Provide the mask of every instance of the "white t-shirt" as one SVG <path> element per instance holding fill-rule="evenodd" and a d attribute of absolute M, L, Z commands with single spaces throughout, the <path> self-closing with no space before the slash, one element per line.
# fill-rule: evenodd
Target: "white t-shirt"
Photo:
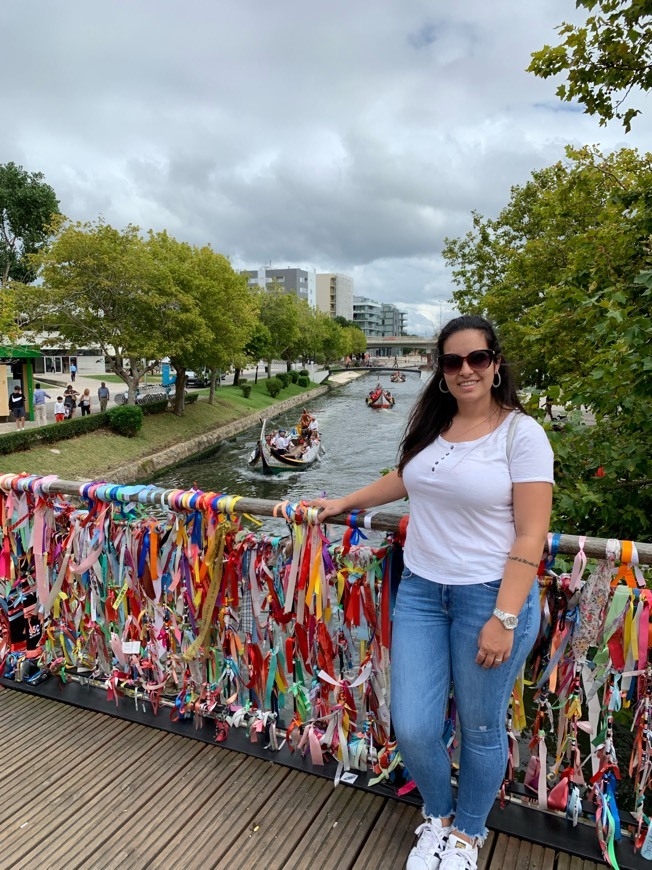
<path fill-rule="evenodd" d="M 507 438 L 513 411 L 494 432 L 477 440 L 452 444 L 440 436 L 412 459 L 404 468 L 403 478 L 410 500 L 410 515 L 404 551 L 404 561 L 407 568 L 417 575 L 436 582 L 457 585 L 486 582 L 501 579 L 507 557 L 515 539 L 512 491 L 512 484 L 541 481 L 553 483 L 553 453 L 544 429 L 531 417 L 521 415 L 514 432 L 509 464 L 507 458 Z"/>

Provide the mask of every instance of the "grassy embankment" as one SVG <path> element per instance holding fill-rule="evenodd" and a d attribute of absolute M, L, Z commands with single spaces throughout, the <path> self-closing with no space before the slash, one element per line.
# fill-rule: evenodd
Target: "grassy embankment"
<path fill-rule="evenodd" d="M 145 416 L 141 431 L 132 439 L 113 434 L 107 430 L 100 430 L 69 440 L 7 455 L 0 455 L 0 473 L 56 474 L 62 479 L 110 479 L 111 470 L 227 424 L 242 417 L 262 411 L 279 402 L 305 393 L 307 397 L 314 385 L 307 389 L 291 384 L 280 392 L 275 401 L 268 395 L 263 380 L 253 386 L 249 399 L 245 399 L 238 388 L 222 386 L 217 390 L 214 406 L 202 400 L 187 406 L 184 417 L 180 418 L 169 412 L 162 414 Z"/>

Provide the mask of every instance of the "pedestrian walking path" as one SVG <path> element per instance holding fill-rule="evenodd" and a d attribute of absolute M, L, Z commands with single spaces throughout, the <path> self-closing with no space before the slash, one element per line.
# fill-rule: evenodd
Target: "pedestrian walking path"
<path fill-rule="evenodd" d="M 55 423 L 54 405 L 58 396 L 62 396 L 65 389 L 71 382 L 69 374 L 48 374 L 43 377 L 34 375 L 34 384 L 39 383 L 51 399 L 46 399 L 46 423 Z M 101 381 L 93 378 L 78 375 L 73 385 L 76 391 L 81 395 L 86 388 L 90 390 L 92 401 L 92 412 L 99 412 L 99 402 L 97 394 Z M 11 421 L 6 423 L 0 423 L 0 433 L 16 431 L 16 423 Z M 120 385 L 107 382 L 112 398 L 115 390 L 120 390 Z M 25 429 L 37 427 L 35 422 L 27 420 L 25 424 Z M 80 413 L 78 408 L 75 415 Z"/>

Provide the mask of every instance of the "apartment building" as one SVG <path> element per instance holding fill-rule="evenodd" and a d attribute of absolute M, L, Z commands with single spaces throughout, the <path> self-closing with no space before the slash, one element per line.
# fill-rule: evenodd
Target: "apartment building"
<path fill-rule="evenodd" d="M 249 286 L 257 285 L 264 288 L 274 282 L 283 287 L 286 291 L 295 293 L 298 297 L 307 301 L 313 309 L 317 304 L 316 274 L 314 270 L 306 270 L 298 268 L 289 268 L 279 269 L 268 267 L 261 267 L 256 270 L 247 270 Z"/>
<path fill-rule="evenodd" d="M 353 296 L 353 320 L 368 338 L 399 336 L 405 334 L 405 323 L 407 315 L 391 303 L 380 303 L 364 296 Z"/>
<path fill-rule="evenodd" d="M 350 321 L 353 320 L 353 281 L 351 277 L 337 273 L 321 273 L 316 275 L 316 306 L 318 310 L 328 314 L 332 317 L 340 316 Z"/>

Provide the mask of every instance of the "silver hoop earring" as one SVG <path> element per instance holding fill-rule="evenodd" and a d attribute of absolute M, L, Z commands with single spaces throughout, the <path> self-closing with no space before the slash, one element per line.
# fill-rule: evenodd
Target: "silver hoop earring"
<path fill-rule="evenodd" d="M 447 388 L 443 388 L 441 387 L 445 386 L 445 382 L 443 378 L 440 381 L 438 386 L 441 393 L 445 394 L 449 394 L 450 390 Z"/>
<path fill-rule="evenodd" d="M 501 375 L 499 371 L 497 371 L 493 381 L 492 385 L 494 388 L 498 388 L 502 385 L 502 380 Z M 498 379 L 496 383 L 496 378 Z"/>

